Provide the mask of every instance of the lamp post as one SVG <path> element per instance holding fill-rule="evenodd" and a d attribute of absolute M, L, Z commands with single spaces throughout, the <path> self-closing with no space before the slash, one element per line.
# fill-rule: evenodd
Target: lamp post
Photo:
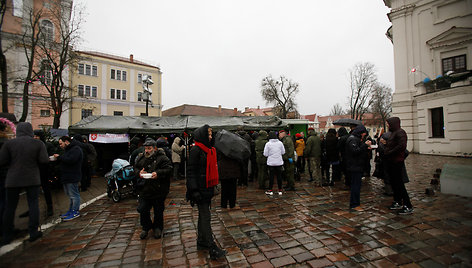
<path fill-rule="evenodd" d="M 143 83 L 143 98 L 146 102 L 146 110 L 145 115 L 148 116 L 148 108 L 149 102 L 151 98 L 152 93 L 152 89 L 149 88 L 150 85 L 154 84 L 154 83 L 151 78 L 147 75 L 144 75 L 142 83 Z M 152 99 L 151 102 L 152 104 Z"/>

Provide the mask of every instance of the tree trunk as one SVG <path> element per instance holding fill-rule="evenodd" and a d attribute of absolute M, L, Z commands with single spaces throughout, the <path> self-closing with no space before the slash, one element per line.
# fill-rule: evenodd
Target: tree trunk
<path fill-rule="evenodd" d="M 29 83 L 26 81 L 25 80 L 24 86 L 22 98 L 23 98 L 23 104 L 22 115 L 19 120 L 19 122 L 25 122 L 27 118 L 28 113 L 29 93 L 28 95 Z"/>
<path fill-rule="evenodd" d="M 1 74 L 2 92 L 2 112 L 7 113 L 8 113 L 8 89 L 7 70 L 7 65 L 6 58 L 2 51 L 1 50 L 0 61 Z M 0 49 L 1 47 L 1 39 L 0 41 Z"/>
<path fill-rule="evenodd" d="M 52 128 L 54 129 L 58 129 L 60 126 L 60 120 L 61 114 L 59 113 L 55 113 L 54 116 L 53 124 Z"/>

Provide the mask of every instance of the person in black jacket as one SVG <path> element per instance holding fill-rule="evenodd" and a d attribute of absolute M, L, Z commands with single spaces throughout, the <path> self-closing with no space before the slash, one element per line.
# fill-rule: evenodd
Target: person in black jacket
<path fill-rule="evenodd" d="M 38 230 L 39 226 L 39 198 L 40 174 L 39 165 L 48 163 L 49 161 L 45 145 L 41 141 L 33 139 L 33 132 L 32 125 L 27 122 L 20 122 L 16 129 L 16 138 L 8 141 L 4 143 L 0 151 L 0 166 L 8 166 L 8 169 L 5 182 L 6 200 L 3 222 L 3 237 L 2 244 L 6 244 L 10 243 L 14 235 L 14 218 L 19 199 L 20 193 L 24 188 L 26 190 L 29 212 L 29 222 L 28 227 L 30 236 L 29 240 L 34 241 L 42 236 L 42 232 Z"/>
<path fill-rule="evenodd" d="M 237 183 L 238 179 L 241 175 L 241 163 L 234 159 L 229 158 L 222 153 L 218 152 L 217 155 L 218 160 L 218 164 L 219 178 L 221 182 L 221 208 L 227 208 L 228 204 L 230 208 L 234 208 L 236 203 L 237 187 Z"/>
<path fill-rule="evenodd" d="M 392 187 L 394 195 L 394 201 L 390 209 L 393 210 L 399 210 L 399 214 L 411 214 L 413 211 L 413 207 L 403 181 L 405 166 L 404 161 L 406 157 L 407 138 L 407 134 L 401 127 L 400 118 L 396 117 L 387 118 L 387 125 L 391 133 L 390 138 L 386 141 L 384 153 L 386 164 L 386 168 Z"/>
<path fill-rule="evenodd" d="M 155 239 L 157 239 L 161 237 L 164 225 L 164 218 L 165 200 L 169 192 L 170 184 L 170 178 L 172 170 L 172 164 L 162 148 L 156 148 L 156 142 L 152 139 L 148 138 L 144 144 L 144 153 L 139 154 L 136 159 L 135 170 L 135 174 L 139 174 L 138 184 L 139 204 L 137 209 L 140 214 L 140 222 L 142 227 L 142 231 L 140 235 L 141 240 L 147 237 L 149 230 L 153 230 Z M 150 213 L 152 207 L 154 210 L 154 221 L 151 220 Z M 151 173 L 151 178 L 145 178 L 142 176 L 147 173 Z"/>
<path fill-rule="evenodd" d="M 365 165 L 366 158 L 364 157 L 371 143 L 369 140 L 365 141 L 363 140 L 367 134 L 366 128 L 362 125 L 358 125 L 354 130 L 347 140 L 346 145 L 346 150 L 345 154 L 346 160 L 346 166 L 347 170 L 350 174 L 351 183 L 350 210 L 360 206 L 360 194 L 361 182 Z"/>
<path fill-rule="evenodd" d="M 336 135 L 336 131 L 334 128 L 330 128 L 327 133 L 324 142 L 326 153 L 327 165 L 326 180 L 323 186 L 334 186 L 334 181 L 340 181 L 340 170 L 339 165 L 340 163 L 338 147 L 338 139 Z M 330 167 L 331 169 L 331 175 L 330 172 Z"/>
<path fill-rule="evenodd" d="M 209 125 L 204 125 L 193 132 L 195 144 L 190 151 L 188 163 L 188 174 L 186 183 L 187 189 L 186 198 L 191 201 L 192 206 L 197 203 L 198 209 L 198 227 L 197 250 L 209 250 L 211 259 L 217 259 L 226 256 L 226 251 L 219 248 L 214 241 L 211 225 L 211 217 L 210 210 L 211 200 L 214 195 L 214 188 L 218 183 L 218 173 L 216 149 L 213 147 L 212 134 L 212 130 Z"/>
<path fill-rule="evenodd" d="M 91 183 L 87 174 L 89 174 L 88 155 L 91 154 L 90 148 L 84 143 L 82 135 L 78 134 L 77 134 L 73 136 L 73 140 L 75 140 L 82 151 L 82 160 L 81 171 L 82 177 L 80 183 L 80 190 L 85 192 L 90 185 Z"/>
<path fill-rule="evenodd" d="M 349 136 L 350 136 L 345 127 L 341 127 L 338 131 L 337 135 L 339 139 L 338 140 L 338 150 L 340 153 L 340 169 L 342 173 L 344 176 L 344 180 L 345 186 L 350 187 L 350 182 L 349 173 L 347 172 L 346 165 L 345 154 L 346 142 Z"/>
<path fill-rule="evenodd" d="M 60 169 L 60 179 L 66 194 L 70 200 L 69 210 L 60 216 L 65 222 L 76 218 L 80 216 L 79 210 L 80 206 L 80 194 L 78 185 L 82 178 L 83 151 L 82 151 L 80 143 L 76 140 L 72 140 L 69 136 L 62 136 L 59 140 L 59 145 L 64 151 L 63 155 L 55 154 L 53 155 L 59 161 Z"/>

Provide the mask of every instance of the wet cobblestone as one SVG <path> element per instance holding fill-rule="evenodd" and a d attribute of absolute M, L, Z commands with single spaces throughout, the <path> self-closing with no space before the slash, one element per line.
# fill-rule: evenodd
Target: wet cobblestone
<path fill-rule="evenodd" d="M 58 224 L 46 232 L 43 238 L 33 243 L 26 243 L 17 250 L 0 257 L 0 267 L 219 267 L 410 267 L 472 267 L 472 198 L 437 193 L 433 196 L 425 196 L 425 189 L 429 187 L 435 169 L 446 163 L 472 165 L 472 159 L 410 154 L 406 162 L 410 180 L 407 186 L 415 210 L 412 215 L 400 216 L 387 209 L 393 198 L 382 195 L 382 182 L 374 177 L 363 179 L 360 211 L 348 211 L 349 194 L 339 182 L 333 187 L 315 187 L 303 177 L 301 182 L 297 182 L 297 191 L 285 193 L 281 196 L 268 197 L 253 184 L 246 188 L 238 188 L 237 206 L 233 209 L 223 209 L 219 207 L 219 196 L 214 199 L 212 211 L 212 227 L 218 244 L 228 250 L 227 257 L 216 261 L 209 260 L 208 251 L 196 251 L 197 210 L 184 201 L 185 191 L 184 181 L 173 182 L 166 204 L 164 238 L 140 240 L 139 214 L 136 210 L 137 201 L 130 198 L 115 203 L 104 197 L 81 211 L 82 216 L 70 222 Z"/>

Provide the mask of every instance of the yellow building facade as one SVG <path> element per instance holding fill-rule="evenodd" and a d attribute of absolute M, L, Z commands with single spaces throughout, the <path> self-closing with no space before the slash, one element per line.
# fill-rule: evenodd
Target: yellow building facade
<path fill-rule="evenodd" d="M 79 59 L 75 66 L 70 66 L 70 84 L 72 88 L 71 93 L 71 97 L 70 126 L 91 115 L 137 116 L 146 115 L 146 97 L 144 93 L 143 80 L 149 77 L 153 83 L 147 87 L 153 91 L 150 99 L 147 104 L 148 112 L 148 116 L 161 116 L 162 102 L 162 73 L 159 67 L 134 60 L 133 55 L 128 58 L 111 55 L 98 52 L 82 51 L 76 51 L 79 55 Z"/>

